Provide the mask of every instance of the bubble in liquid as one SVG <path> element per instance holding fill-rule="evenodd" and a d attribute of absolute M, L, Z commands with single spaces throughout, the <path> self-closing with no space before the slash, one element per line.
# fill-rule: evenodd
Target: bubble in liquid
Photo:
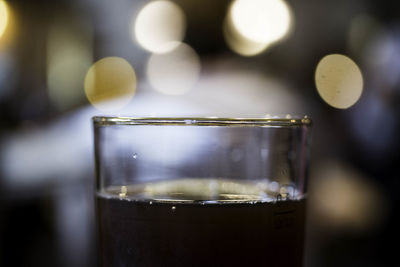
<path fill-rule="evenodd" d="M 287 188 L 285 187 L 281 187 L 280 192 L 280 194 L 285 195 L 287 194 Z"/>
<path fill-rule="evenodd" d="M 119 194 L 120 197 L 126 197 L 127 191 L 127 187 L 125 186 L 121 186 L 121 192 Z"/>
<path fill-rule="evenodd" d="M 278 198 L 282 199 L 286 199 L 290 198 L 290 194 L 287 187 L 286 186 L 282 186 L 280 189 L 279 193 Z"/>
<path fill-rule="evenodd" d="M 177 209 L 176 208 L 175 206 L 172 206 L 171 209 L 173 212 Z"/>
<path fill-rule="evenodd" d="M 153 203 L 154 202 L 150 201 L 149 204 L 152 205 Z"/>
<path fill-rule="evenodd" d="M 269 189 L 273 192 L 277 192 L 279 189 L 279 183 L 275 181 L 271 182 L 269 185 Z"/>

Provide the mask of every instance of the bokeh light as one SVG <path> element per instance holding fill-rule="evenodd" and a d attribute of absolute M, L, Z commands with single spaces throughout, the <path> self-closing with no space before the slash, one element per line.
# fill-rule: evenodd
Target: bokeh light
<path fill-rule="evenodd" d="M 5 1 L 0 0 L 0 51 L 12 52 L 8 49 L 13 48 L 15 44 L 16 38 L 20 32 L 19 28 L 21 27 L 20 20 L 17 16 L 15 8 L 13 2 Z"/>
<path fill-rule="evenodd" d="M 136 90 L 136 75 L 134 70 L 130 64 L 125 59 L 118 57 L 106 57 L 93 64 L 88 71 L 85 78 L 84 85 L 86 95 L 89 102 L 97 108 L 103 111 L 114 111 L 119 110 L 129 103 L 129 102 L 134 95 Z"/>
<path fill-rule="evenodd" d="M 261 53 L 269 47 L 269 43 L 265 43 L 255 42 L 248 39 L 242 36 L 235 28 L 232 23 L 231 16 L 232 15 L 228 14 L 224 21 L 223 28 L 223 32 L 225 40 L 230 49 L 240 55 L 245 56 L 251 56 L 256 55 Z"/>
<path fill-rule="evenodd" d="M 288 32 L 291 21 L 291 16 L 289 8 L 285 1 L 278 0 L 236 0 L 233 4 L 231 8 L 233 24 L 241 34 L 250 40 L 257 42 L 262 42 L 266 43 L 273 42 L 283 37 Z"/>
<path fill-rule="evenodd" d="M 377 185 L 371 182 L 371 179 L 362 174 L 357 170 L 342 162 L 335 160 L 325 160 L 320 162 L 318 166 L 312 173 L 311 195 L 314 200 L 310 207 L 315 217 L 316 222 L 322 226 L 334 229 L 348 228 L 360 231 L 369 229 L 380 224 L 385 217 L 387 211 L 385 209 L 385 199 Z"/>
<path fill-rule="evenodd" d="M 0 1 L 0 38 L 2 37 L 7 27 L 8 23 L 8 11 L 6 3 L 4 1 Z"/>
<path fill-rule="evenodd" d="M 328 104 L 335 108 L 344 109 L 348 108 L 355 104 L 360 98 L 363 88 L 363 79 L 362 74 L 358 66 L 353 60 L 346 56 L 338 54 L 330 54 L 321 59 L 317 66 L 315 74 L 315 81 L 318 92 L 322 99 Z"/>
<path fill-rule="evenodd" d="M 378 85 L 376 85 L 382 93 L 388 96 L 392 95 L 396 95 L 396 91 L 398 91 L 400 87 L 400 48 L 399 50 L 400 42 L 399 34 L 400 32 L 400 28 L 395 28 L 390 30 L 387 29 L 379 31 L 370 38 L 369 42 L 366 42 L 365 48 L 362 52 L 361 59 L 369 73 L 371 80 Z"/>
<path fill-rule="evenodd" d="M 230 48 L 238 54 L 246 56 L 250 56 L 258 54 L 262 52 L 271 44 L 283 39 L 292 30 L 293 14 L 290 7 L 285 1 L 279 0 L 236 0 L 231 4 L 224 22 L 224 36 Z"/>
<path fill-rule="evenodd" d="M 382 27 L 375 17 L 367 14 L 362 14 L 352 18 L 350 26 L 348 29 L 347 38 L 347 47 L 351 54 L 360 57 L 377 34 L 382 31 Z"/>
<path fill-rule="evenodd" d="M 49 98 L 53 105 L 60 110 L 64 110 L 75 106 L 83 102 L 85 95 L 83 90 L 83 83 L 87 69 L 89 68 L 92 62 L 92 47 L 90 35 L 71 25 L 71 24 L 61 23 L 63 24 L 54 24 L 50 30 L 48 35 L 47 46 L 47 86 Z"/>
<path fill-rule="evenodd" d="M 154 53 L 164 53 L 172 50 L 174 47 L 163 45 L 175 41 L 181 42 L 184 37 L 186 26 L 186 21 L 184 12 L 178 5 L 172 2 L 162 0 L 164 1 L 155 1 L 148 3 L 145 7 L 141 9 L 136 19 L 133 20 L 131 26 L 132 34 L 132 38 L 138 42 L 144 49 Z"/>
<path fill-rule="evenodd" d="M 162 54 L 152 54 L 148 61 L 147 70 L 147 75 L 150 85 L 159 92 L 169 95 L 182 95 L 190 90 L 198 80 L 200 73 L 201 66 L 200 65 L 200 60 L 196 52 L 187 44 L 174 42 L 165 45 L 169 47 L 175 47 L 171 52 Z"/>

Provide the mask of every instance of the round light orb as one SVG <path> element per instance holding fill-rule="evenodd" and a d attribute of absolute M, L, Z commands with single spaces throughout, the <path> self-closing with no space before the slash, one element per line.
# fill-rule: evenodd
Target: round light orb
<path fill-rule="evenodd" d="M 288 33 L 292 23 L 292 13 L 290 8 L 286 2 L 281 0 L 237 0 L 231 4 L 230 11 L 233 25 L 241 35 L 250 40 L 257 43 L 271 43 L 280 40 Z"/>
<path fill-rule="evenodd" d="M 152 54 L 147 65 L 147 75 L 150 85 L 158 92 L 169 95 L 182 95 L 189 91 L 195 84 L 198 81 L 200 73 L 200 60 L 196 52 L 187 44 L 174 42 L 166 44 L 166 46 L 175 47 L 171 52 L 163 54 Z"/>
<path fill-rule="evenodd" d="M 240 34 L 232 24 L 231 14 L 229 12 L 224 21 L 223 28 L 223 34 L 226 42 L 229 48 L 234 52 L 242 56 L 248 57 L 257 55 L 265 51 L 269 47 L 269 43 L 261 42 L 255 42 L 246 38 Z"/>
<path fill-rule="evenodd" d="M 142 8 L 137 16 L 132 22 L 132 38 L 136 40 L 139 45 L 145 49 L 153 53 L 167 53 L 175 48 L 170 46 L 165 46 L 165 44 L 175 41 L 181 42 L 184 37 L 186 26 L 186 21 L 184 12 L 178 5 L 170 1 L 160 0 L 162 1 L 154 1 L 149 3 L 143 8 Z"/>
<path fill-rule="evenodd" d="M 326 56 L 319 61 L 315 73 L 315 83 L 319 94 L 326 103 L 333 107 L 341 109 L 347 109 L 356 103 L 359 99 L 362 93 L 363 87 L 363 79 L 362 74 L 358 66 L 353 60 L 346 56 L 338 54 L 332 54 Z"/>
<path fill-rule="evenodd" d="M 136 75 L 134 70 L 130 64 L 125 59 L 118 57 L 105 57 L 92 65 L 89 69 L 85 77 L 84 86 L 85 91 L 88 101 L 94 106 L 100 110 L 105 111 L 114 111 L 122 109 L 126 105 L 128 104 L 134 95 L 136 90 Z"/>

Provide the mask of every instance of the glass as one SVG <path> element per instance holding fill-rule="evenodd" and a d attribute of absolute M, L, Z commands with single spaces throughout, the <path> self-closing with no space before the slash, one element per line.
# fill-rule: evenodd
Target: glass
<path fill-rule="evenodd" d="M 97 220 L 99 229 L 99 266 L 302 266 L 303 259 L 305 206 L 306 202 L 309 135 L 311 122 L 307 117 L 286 119 L 164 118 L 93 117 L 95 140 Z"/>

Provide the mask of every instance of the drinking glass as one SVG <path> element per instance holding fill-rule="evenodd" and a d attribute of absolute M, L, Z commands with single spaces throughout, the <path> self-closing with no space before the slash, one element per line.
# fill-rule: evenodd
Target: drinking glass
<path fill-rule="evenodd" d="M 221 118 L 141 118 L 119 117 L 94 117 L 96 181 L 96 213 L 99 236 L 99 266 L 303 266 L 303 257 L 308 156 L 311 122 L 310 118 L 261 118 L 257 119 Z"/>

